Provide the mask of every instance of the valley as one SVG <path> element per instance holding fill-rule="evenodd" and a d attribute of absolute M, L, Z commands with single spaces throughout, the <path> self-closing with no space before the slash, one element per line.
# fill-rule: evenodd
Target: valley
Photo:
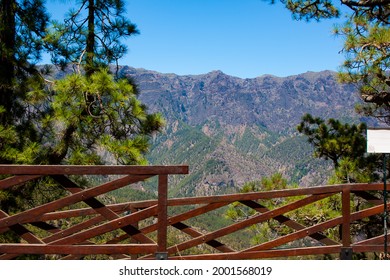
<path fill-rule="evenodd" d="M 132 78 L 139 87 L 141 94 L 139 98 L 153 112 L 161 112 L 166 120 L 166 128 L 153 138 L 152 145 L 148 158 L 150 164 L 189 164 L 191 173 L 184 178 L 177 178 L 171 184 L 170 196 L 212 195 L 237 191 L 244 183 L 280 172 L 291 184 L 296 183 L 303 187 L 325 184 L 332 171 L 330 162 L 312 158 L 312 149 L 304 137 L 297 132 L 296 128 L 305 112 L 325 119 L 334 118 L 351 123 L 371 121 L 356 114 L 354 108 L 359 99 L 353 86 L 340 84 L 336 80 L 336 73 L 331 71 L 311 72 L 283 78 L 267 75 L 252 79 L 243 79 L 227 75 L 220 71 L 215 71 L 202 75 L 179 76 L 125 66 L 120 68 L 120 75 Z"/>

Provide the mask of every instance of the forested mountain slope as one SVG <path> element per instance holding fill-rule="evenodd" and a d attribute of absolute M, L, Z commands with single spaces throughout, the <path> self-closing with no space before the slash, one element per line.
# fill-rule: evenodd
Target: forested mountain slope
<path fill-rule="evenodd" d="M 205 195 L 229 192 L 239 187 L 245 182 L 280 172 L 290 180 L 303 186 L 315 185 L 325 183 L 330 170 L 330 163 L 312 158 L 312 150 L 303 136 L 297 133 L 296 128 L 303 114 L 307 113 L 324 118 L 336 118 L 346 122 L 368 121 L 360 118 L 354 111 L 354 106 L 359 100 L 354 87 L 337 83 L 334 72 L 326 71 L 317 73 L 311 72 L 283 78 L 267 75 L 252 79 L 243 79 L 227 75 L 218 70 L 202 75 L 193 75 L 181 76 L 173 74 L 165 74 L 126 66 L 120 68 L 120 74 L 130 77 L 136 81 L 141 91 L 140 99 L 153 111 L 161 111 L 167 121 L 166 129 L 155 137 L 149 157 L 150 164 L 181 164 L 186 163 L 190 165 L 190 175 L 175 182 L 171 195 Z"/>

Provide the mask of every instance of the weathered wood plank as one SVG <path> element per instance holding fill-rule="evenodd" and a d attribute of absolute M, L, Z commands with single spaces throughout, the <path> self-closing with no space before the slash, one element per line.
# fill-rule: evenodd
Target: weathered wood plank
<path fill-rule="evenodd" d="M 368 239 L 357 242 L 352 245 L 353 247 L 357 246 L 374 245 L 384 244 L 384 234 Z M 390 233 L 386 236 L 390 237 Z M 382 246 L 383 248 L 383 245 Z"/>
<path fill-rule="evenodd" d="M 158 212 L 157 216 L 158 220 L 157 238 L 158 242 L 158 252 L 166 252 L 167 246 L 167 235 L 168 219 L 167 221 L 168 213 L 167 215 L 168 208 L 167 204 L 168 194 L 168 176 L 159 174 L 158 179 Z"/>
<path fill-rule="evenodd" d="M 112 220 L 100 225 L 94 227 L 57 240 L 50 243 L 50 244 L 54 245 L 73 244 L 77 244 L 84 241 L 89 239 L 103 234 L 112 231 L 148 218 L 157 214 L 157 205 L 143 210 L 138 211 L 127 216 L 121 217 L 117 219 Z M 138 232 L 136 232 L 131 236 L 134 238 Z"/>
<path fill-rule="evenodd" d="M 351 239 L 351 233 L 350 229 L 351 217 L 350 210 L 351 212 L 350 206 L 351 208 L 350 197 L 350 190 L 343 190 L 342 195 L 342 217 L 343 221 L 342 222 L 342 241 L 343 247 L 350 247 Z"/>
<path fill-rule="evenodd" d="M 10 177 L 0 180 L 0 190 L 3 190 L 8 188 L 11 187 L 20 185 L 32 180 L 42 177 L 41 175 L 20 175 L 18 176 L 14 176 Z"/>
<path fill-rule="evenodd" d="M 354 191 L 353 193 L 357 196 L 361 198 L 366 200 L 366 201 L 375 205 L 378 205 L 383 204 L 383 199 L 378 198 L 371 194 L 365 191 Z"/>
<path fill-rule="evenodd" d="M 211 240 L 216 239 L 222 236 L 227 235 L 245 228 L 257 223 L 263 222 L 274 217 L 299 208 L 314 202 L 326 198 L 331 194 L 327 194 L 317 195 L 310 196 L 281 207 L 253 217 L 249 218 L 248 219 L 215 231 L 182 243 L 168 248 L 168 252 L 171 253 L 184 250 L 193 247 Z"/>
<path fill-rule="evenodd" d="M 175 198 L 168 200 L 168 206 L 179 206 L 199 204 L 206 204 L 222 202 L 231 202 L 248 200 L 271 199 L 289 197 L 322 194 L 329 194 L 340 193 L 347 188 L 353 191 L 365 190 L 368 191 L 381 191 L 383 188 L 383 184 L 346 184 L 342 185 L 335 185 L 314 187 L 280 190 L 261 192 L 244 193 L 223 195 L 207 196 L 197 197 Z M 151 201 L 142 201 L 140 202 L 134 202 L 133 206 L 138 208 L 148 203 L 154 203 Z"/>
<path fill-rule="evenodd" d="M 145 175 L 130 175 L 104 184 L 93 188 L 87 189 L 83 191 L 77 193 L 57 200 L 14 215 L 13 216 L 0 219 L 0 229 L 4 227 L 8 227 L 14 224 L 22 224 L 30 221 L 30 218 L 39 216 L 45 213 L 51 212 L 73 204 L 78 202 L 83 201 L 89 198 L 97 196 L 133 183 L 144 180 L 151 176 Z"/>
<path fill-rule="evenodd" d="M 253 251 L 265 250 L 277 247 L 290 242 L 296 240 L 303 238 L 317 232 L 320 232 L 325 230 L 342 224 L 343 220 L 343 216 L 340 216 L 329 220 L 297 231 L 289 234 L 264 243 L 242 251 L 246 252 Z M 350 219 L 351 222 L 377 214 L 381 211 L 381 206 L 376 206 L 371 208 L 370 208 L 356 212 L 351 214 Z"/>
<path fill-rule="evenodd" d="M 247 252 L 220 253 L 210 254 L 196 255 L 169 257 L 169 260 L 234 260 L 253 259 L 274 258 L 278 258 L 285 259 L 288 257 L 301 256 L 308 255 L 339 254 L 341 247 L 340 245 L 332 245 L 330 246 L 313 247 L 305 248 L 294 248 L 274 250 Z"/>
<path fill-rule="evenodd" d="M 93 165 L 88 166 L 84 165 L 0 165 L 0 174 L 19 175 L 137 175 L 178 174 L 188 174 L 189 170 L 188 165 L 157 166 L 111 165 Z"/>
<path fill-rule="evenodd" d="M 23 239 L 29 243 L 38 244 L 44 244 L 44 242 L 27 229 L 22 225 L 18 224 L 14 224 L 16 225 L 12 225 L 9 229 L 13 231 Z M 18 256 L 19 255 L 14 252 L 9 252 L 11 253 L 6 253 L 2 255 L 0 255 L 0 260 L 3 260 L 12 259 Z M 9 215 L 4 212 L 5 211 L 0 210 L 0 217 L 6 217 Z"/>
<path fill-rule="evenodd" d="M 381 191 L 384 184 L 345 184 L 241 194 L 235 194 L 215 196 L 168 199 L 168 174 L 188 174 L 188 165 L 166 166 L 32 166 L 0 165 L 0 174 L 13 175 L 0 181 L 0 191 L 45 176 L 52 176 L 73 194 L 71 195 L 12 216 L 0 212 L 0 231 L 13 230 L 30 244 L 0 244 L 1 257 L 7 258 L 21 254 L 69 254 L 68 259 L 91 254 L 108 254 L 123 258 L 133 254 L 150 254 L 163 251 L 173 254 L 200 244 L 208 244 L 223 253 L 175 257 L 179 259 L 240 259 L 263 258 L 285 258 L 289 256 L 297 256 L 321 254 L 338 254 L 343 246 L 350 245 L 354 252 L 383 251 L 383 235 L 351 245 L 349 224 L 353 221 L 379 214 L 384 210 L 380 200 L 367 191 Z M 273 218 L 297 231 L 253 247 L 236 252 L 216 239 L 247 227 L 253 224 L 263 222 Z M 239 201 L 261 213 L 246 220 L 208 233 L 200 232 L 183 221 L 236 201 Z M 106 206 L 95 197 L 99 195 L 155 175 L 159 176 L 159 200 L 141 201 Z M 307 227 L 292 220 L 284 214 L 326 197 L 342 193 L 343 209 L 340 217 Z M 63 175 L 111 175 L 127 175 L 127 176 L 96 187 L 84 190 Z M 194 239 L 167 248 L 167 226 L 172 226 L 191 236 Z M 326 245 L 316 247 L 279 249 L 279 246 L 310 235 Z M 272 210 L 268 209 L 256 201 L 262 199 L 273 199 L 306 195 L 305 198 Z M 44 221 L 76 217 L 91 216 L 90 220 L 63 230 L 45 223 Z M 351 213 L 349 204 L 351 192 L 377 206 Z M 89 239 L 117 229 L 123 229 L 125 234 L 103 244 L 91 244 Z M 343 245 L 327 238 L 321 231 L 343 224 Z M 185 205 L 202 206 L 172 217 L 168 217 L 168 207 L 181 206 Z M 26 229 L 24 223 L 29 223 L 49 232 L 51 236 L 39 239 Z M 145 218 L 158 216 L 158 223 L 139 229 L 134 225 Z M 57 210 L 81 201 L 87 203 L 91 208 L 62 211 Z M 109 244 L 128 238 L 129 236 L 144 244 Z M 144 234 L 157 231 L 157 244 Z M 125 216 L 118 216 L 127 209 L 132 209 L 132 214 Z"/>
<path fill-rule="evenodd" d="M 222 207 L 228 205 L 228 203 L 223 202 L 221 203 L 213 203 L 196 208 L 188 211 L 168 218 L 168 221 L 169 225 L 173 225 L 180 222 L 190 219 L 209 212 Z M 146 227 L 141 230 L 145 233 L 149 233 L 154 231 L 157 230 L 157 224 L 153 224 L 151 225 Z"/>
<path fill-rule="evenodd" d="M 184 232 L 192 237 L 198 237 L 204 235 L 189 226 L 185 225 L 182 221 L 199 216 L 206 213 L 224 206 L 229 204 L 224 202 L 225 203 L 216 203 L 202 206 L 195 209 L 190 210 L 184 213 L 173 216 L 168 218 L 168 224 Z M 232 249 L 216 240 L 211 240 L 206 242 L 206 244 L 222 252 L 234 251 Z M 158 224 L 154 224 L 150 225 L 143 228 L 141 230 L 142 233 L 146 234 L 157 230 Z M 125 234 L 116 238 L 113 242 L 119 242 L 124 240 L 128 238 Z"/>
<path fill-rule="evenodd" d="M 201 204 L 206 204 L 222 202 L 228 203 L 242 200 L 243 201 L 288 197 L 326 193 L 341 193 L 344 185 L 336 185 L 334 186 L 311 187 L 305 188 L 262 192 L 246 193 L 210 196 L 196 197 L 174 198 L 168 199 L 168 206 L 179 206 Z M 112 207 L 125 207 L 125 205 L 131 206 L 135 208 L 146 208 L 157 204 L 157 200 L 146 200 L 144 201 L 137 201 L 112 205 Z M 350 186 L 351 191 L 381 191 L 383 188 L 383 184 L 358 184 Z"/>
<path fill-rule="evenodd" d="M 96 215 L 96 210 L 89 208 L 82 208 L 78 209 L 75 209 L 59 211 L 44 214 L 36 218 L 37 221 L 45 221 L 61 219 L 78 217 L 85 216 L 89 216 Z M 106 205 L 106 207 L 117 214 L 126 212 L 136 208 L 132 206 L 138 202 L 126 202 L 124 203 L 120 203 L 116 204 Z M 154 200 L 149 203 L 142 204 L 141 210 L 142 209 L 148 208 L 152 206 L 157 205 L 158 201 Z M 30 220 L 33 221 L 34 219 Z"/>
<path fill-rule="evenodd" d="M 104 204 L 94 197 L 90 197 L 82 201 L 94 209 L 95 212 L 101 215 L 108 220 L 112 220 L 120 218 L 120 216 L 110 209 L 105 206 Z M 53 178 L 72 193 L 74 194 L 83 191 L 83 189 L 66 177 L 61 175 L 54 175 Z M 127 225 L 120 228 L 141 243 L 154 243 L 151 239 L 145 236 L 137 229 L 131 225 Z M 166 219 L 166 214 L 165 217 Z"/>
<path fill-rule="evenodd" d="M 295 230 L 301 230 L 306 228 L 305 226 L 283 215 L 280 215 L 273 218 L 275 220 L 282 224 L 283 224 Z M 310 234 L 309 236 L 314 239 L 324 244 L 325 245 L 339 245 L 339 243 L 331 239 L 320 233 L 315 232 L 317 233 Z M 261 213 L 264 213 L 271 210 L 270 209 L 253 201 L 239 201 L 242 203 L 247 206 L 252 208 Z"/>
<path fill-rule="evenodd" d="M 105 218 L 101 216 L 97 216 L 87 220 L 74 225 L 68 228 L 63 230 L 43 239 L 44 243 L 50 243 L 62 238 L 64 238 L 68 236 L 70 236 L 83 230 L 91 227 L 105 220 Z"/>
<path fill-rule="evenodd" d="M 353 245 L 352 248 L 353 252 L 378 252 L 383 253 L 384 251 L 384 244 L 380 245 Z"/>
<path fill-rule="evenodd" d="M 191 236 L 192 237 L 198 237 L 203 236 L 203 233 L 199 232 L 191 227 L 181 222 L 179 222 L 172 225 L 174 226 L 174 227 Z M 221 252 L 233 252 L 235 251 L 226 245 L 216 240 L 211 240 L 204 243 L 220 251 Z"/>
<path fill-rule="evenodd" d="M 157 245 L 151 244 L 111 244 L 89 245 L 58 245 L 36 244 L 0 244 L 0 253 L 27 254 L 72 254 L 78 255 L 111 254 L 131 254 L 152 253 L 156 251 Z"/>

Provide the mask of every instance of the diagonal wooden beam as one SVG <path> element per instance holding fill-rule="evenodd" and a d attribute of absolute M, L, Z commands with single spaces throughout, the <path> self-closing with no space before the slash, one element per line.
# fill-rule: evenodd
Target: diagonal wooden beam
<path fill-rule="evenodd" d="M 3 190 L 8 188 L 11 187 L 23 184 L 29 181 L 43 177 L 40 175 L 17 175 L 19 176 L 14 176 L 10 177 L 0 180 L 0 190 Z"/>
<path fill-rule="evenodd" d="M 95 197 L 91 197 L 84 200 L 83 201 L 92 208 L 99 214 L 106 218 L 108 220 L 113 220 L 121 217 L 113 211 L 107 207 L 97 199 Z M 54 175 L 53 178 L 65 188 L 71 192 L 72 194 L 76 194 L 83 191 L 83 188 L 80 187 L 68 178 L 64 176 L 60 175 Z M 154 241 L 144 235 L 136 228 L 130 225 L 120 227 L 121 229 L 134 238 L 138 241 L 144 243 L 154 243 Z"/>
<path fill-rule="evenodd" d="M 203 236 L 203 233 L 197 231 L 191 227 L 181 222 L 179 222 L 172 225 L 173 226 L 178 229 L 191 236 L 192 237 L 198 237 Z M 221 252 L 227 253 L 228 252 L 234 252 L 234 250 L 222 243 L 217 240 L 214 239 L 206 242 L 204 242 L 208 245 Z"/>
<path fill-rule="evenodd" d="M 184 221 L 188 219 L 193 218 L 198 216 L 209 212 L 227 205 L 230 204 L 225 202 L 221 202 L 219 203 L 212 203 L 195 208 L 184 213 L 179 214 L 168 218 L 168 221 L 170 225 L 174 225 L 176 223 Z M 154 224 L 144 228 L 143 231 L 145 233 L 149 233 L 154 231 L 157 230 L 157 226 L 158 225 Z"/>
<path fill-rule="evenodd" d="M 376 245 L 383 244 L 384 242 L 384 234 L 381 234 L 381 235 L 368 239 L 360 241 L 361 242 L 357 242 L 353 244 L 351 245 L 353 246 L 370 245 Z M 389 238 L 390 234 L 390 232 L 388 235 Z"/>
<path fill-rule="evenodd" d="M 63 239 L 66 237 L 81 231 L 94 225 L 104 220 L 112 220 L 121 218 L 121 217 L 98 200 L 93 197 L 83 201 L 88 205 L 97 213 L 101 215 L 93 218 L 89 220 L 76 225 L 70 228 L 57 233 L 43 240 L 46 242 L 55 243 L 58 239 Z M 144 235 L 136 228 L 130 225 L 126 225 L 120 228 L 125 231 L 128 235 L 132 237 L 136 240 L 145 243 L 152 244 L 155 242 Z M 82 188 L 66 177 L 61 175 L 54 175 L 53 178 L 65 188 L 74 194 L 79 192 L 83 190 Z M 68 258 L 78 257 L 76 256 L 68 256 Z"/>
<path fill-rule="evenodd" d="M 52 235 L 45 238 L 42 240 L 46 243 L 50 243 L 60 239 L 63 238 L 70 236 L 83 230 L 94 226 L 99 223 L 104 222 L 105 218 L 101 216 L 97 216 L 87 220 L 74 225 L 66 229 L 64 229 L 59 232 L 52 234 Z"/>
<path fill-rule="evenodd" d="M 175 216 L 168 218 L 168 221 L 170 225 L 184 232 L 192 237 L 198 237 L 203 235 L 203 234 L 188 226 L 181 222 L 182 221 L 198 216 L 219 208 L 227 205 L 229 203 L 223 202 L 221 203 L 214 203 L 208 204 Z M 211 240 L 205 243 L 222 252 L 232 252 L 235 251 L 224 244 L 216 240 Z M 157 230 L 157 226 L 158 225 L 154 224 L 141 229 L 141 233 L 149 233 Z M 124 240 L 128 238 L 127 234 L 117 237 L 113 240 L 107 243 L 116 243 Z"/>
<path fill-rule="evenodd" d="M 283 215 L 280 215 L 273 218 L 275 220 L 282 224 L 283 224 L 295 230 L 302 230 L 306 228 L 305 226 Z M 339 245 L 339 243 L 335 241 L 320 233 L 314 233 L 310 235 L 309 236 L 325 245 Z M 268 208 L 254 201 L 239 201 L 243 204 L 261 213 L 264 213 L 270 211 Z"/>
<path fill-rule="evenodd" d="M 0 219 L 0 230 L 4 227 L 8 227 L 15 224 L 19 224 L 28 223 L 31 217 L 41 216 L 42 214 L 57 210 L 75 203 L 83 201 L 92 197 L 96 197 L 97 196 L 133 183 L 144 180 L 150 177 L 149 175 L 138 176 L 134 176 L 126 176 L 116 180 L 97 186 L 93 188 L 87 189 L 66 197 L 45 204 L 12 216 Z"/>
<path fill-rule="evenodd" d="M 71 244 L 79 244 L 91 238 L 117 229 L 124 225 L 124 226 L 144 219 L 157 214 L 157 205 L 137 212 L 127 216 L 116 219 L 106 223 L 68 236 L 63 238 L 56 238 L 61 236 L 61 232 L 57 233 L 55 240 L 48 243 L 41 242 L 41 244 L 46 246 L 31 246 L 29 247 L 24 244 L 18 244 L 28 250 L 18 249 L 11 251 L 16 254 L 24 253 L 33 253 L 42 252 L 42 254 L 61 254 L 64 250 L 68 250 L 66 252 L 77 252 L 75 253 L 69 253 L 78 255 L 83 253 L 76 250 L 72 251 L 72 248 L 96 248 L 104 245 L 92 245 L 96 247 L 79 247 Z M 133 244 L 132 247 L 138 246 L 141 248 L 157 248 L 155 242 L 147 244 Z M 5 244 L 0 244 L 0 253 L 9 253 L 16 245 L 8 248 Z M 88 254 L 95 254 L 99 249 L 91 249 Z M 124 251 L 112 250 L 112 254 L 121 253 Z M 64 248 L 67 247 L 70 249 L 59 249 L 59 251 L 55 251 L 55 248 Z M 121 246 L 117 244 L 105 244 L 111 246 Z M 51 237 L 42 240 L 46 242 L 52 238 Z M 53 245 L 65 245 L 61 247 L 51 246 Z M 132 253 L 132 250 L 128 250 L 127 253 Z M 99 216 L 94 218 L 100 218 Z M 40 249 L 33 249 L 38 248 Z"/>
<path fill-rule="evenodd" d="M 229 203 L 224 202 L 220 203 L 213 203 L 203 206 L 197 208 L 175 216 L 170 218 L 169 219 L 169 223 L 174 227 L 193 237 L 199 237 L 203 235 L 203 234 L 197 231 L 191 227 L 181 222 L 182 221 L 204 214 L 227 205 Z M 214 239 L 213 240 L 207 241 L 206 244 L 222 252 L 232 252 L 235 251 L 224 244 Z"/>
<path fill-rule="evenodd" d="M 368 252 L 366 251 L 373 252 L 379 252 L 383 253 L 384 251 L 384 246 L 385 236 L 386 235 L 382 234 L 381 235 L 365 240 L 360 241 L 355 243 L 351 245 L 353 251 L 356 252 Z M 390 232 L 387 236 L 387 238 L 390 238 Z"/>
<path fill-rule="evenodd" d="M 22 225 L 18 224 L 16 224 L 9 227 L 9 229 L 13 231 L 24 240 L 28 242 L 28 243 L 39 244 L 45 244 L 42 240 L 37 237 Z M 0 260 L 12 259 L 18 256 L 20 254 L 15 254 L 14 252 L 6 254 L 0 255 Z M 10 216 L 8 214 L 1 210 L 0 211 L 0 218 L 6 217 Z"/>
<path fill-rule="evenodd" d="M 342 224 L 343 220 L 341 216 L 322 223 L 302 229 L 297 231 L 261 244 L 242 251 L 244 252 L 259 251 L 266 250 L 278 247 L 286 244 L 290 242 L 298 240 L 320 231 L 322 231 L 335 226 Z"/>
<path fill-rule="evenodd" d="M 9 229 L 13 230 L 16 234 L 26 241 L 30 243 L 39 243 L 43 244 L 44 242 L 40 239 L 37 237 L 21 224 L 16 224 L 11 226 L 10 225 Z M 9 215 L 3 211 L 1 209 L 0 212 L 0 218 L 7 217 L 9 217 Z"/>
<path fill-rule="evenodd" d="M 299 200 L 287 205 L 278 208 L 255 216 L 248 219 L 215 231 L 182 243 L 168 248 L 168 253 L 173 253 L 187 249 L 220 237 L 226 235 L 233 233 L 242 229 L 250 226 L 254 224 L 262 222 L 277 216 L 304 206 L 332 195 L 332 193 L 328 193 L 330 194 L 313 195 Z"/>
<path fill-rule="evenodd" d="M 170 225 L 184 232 L 192 237 L 198 237 L 204 235 L 181 222 L 183 221 L 201 215 L 230 204 L 226 202 L 221 202 L 219 203 L 212 203 L 198 207 L 189 211 L 167 218 Z M 224 244 L 216 240 L 211 240 L 206 242 L 206 244 L 222 252 L 228 252 L 235 251 L 230 248 Z M 157 225 L 153 224 L 142 229 L 141 231 L 144 233 L 149 233 L 157 230 Z"/>
<path fill-rule="evenodd" d="M 45 221 L 62 219 L 78 217 L 95 215 L 96 211 L 93 209 L 88 207 L 88 208 L 71 209 L 67 210 L 57 211 L 49 213 L 46 213 L 36 218 L 35 220 L 32 218 L 31 222 L 36 221 Z M 141 207 L 134 207 L 134 204 L 138 205 L 138 202 L 130 202 L 114 204 L 106 205 L 106 207 L 118 214 L 123 213 L 132 209 L 143 209 L 147 208 L 151 206 L 157 205 L 158 201 L 154 200 L 149 203 L 145 204 Z"/>
<path fill-rule="evenodd" d="M 89 239 L 103 234 L 126 226 L 155 215 L 157 214 L 157 205 L 152 207 L 138 211 L 127 216 L 121 217 L 117 219 L 112 220 L 105 223 L 83 231 L 74 234 L 54 241 L 49 243 L 50 244 L 54 245 L 77 244 L 84 241 Z M 131 236 L 136 239 L 137 238 L 137 234 Z"/>
<path fill-rule="evenodd" d="M 365 191 L 354 191 L 353 193 L 357 196 L 362 198 L 366 200 L 366 201 L 375 205 L 378 205 L 383 204 L 383 200 L 378 198 L 375 196 Z"/>
<path fill-rule="evenodd" d="M 59 229 L 45 222 L 37 221 L 35 222 L 31 222 L 30 224 L 36 227 L 49 232 L 52 233 L 54 233 L 58 231 Z M 10 229 L 5 227 L 0 230 L 0 234 L 5 232 L 9 230 Z M 5 217 L 11 217 L 4 212 L 2 213 L 6 215 L 0 215 L 0 218 Z M 21 224 L 17 224 L 15 225 L 19 225 Z"/>
<path fill-rule="evenodd" d="M 250 248 L 242 251 L 245 252 L 265 250 L 274 248 L 305 237 L 311 234 L 331 228 L 336 226 L 342 224 L 343 220 L 341 216 L 303 229 L 295 232 L 272 240 Z M 370 208 L 359 211 L 351 214 L 350 220 L 353 221 L 365 218 L 379 213 L 383 210 L 383 206 L 376 206 Z"/>
<path fill-rule="evenodd" d="M 113 220 L 121 217 L 109 209 L 102 203 L 93 197 L 92 197 L 87 199 L 83 201 L 90 206 L 98 213 L 102 215 L 106 219 Z M 151 239 L 141 234 L 139 230 L 129 225 L 122 227 L 122 228 L 126 233 L 132 236 L 137 240 L 141 242 L 150 244 L 155 243 Z M 60 183 L 74 194 L 78 193 L 84 190 L 78 186 L 66 177 L 60 176 L 52 176 Z M 56 234 L 46 239 L 45 241 L 48 242 L 48 241 L 53 242 L 61 238 L 63 238 L 72 233 L 75 233 L 75 229 L 79 231 L 85 228 L 85 227 L 80 228 L 80 225 L 72 228 L 71 230 L 56 232 Z M 11 229 L 16 230 L 20 233 L 24 227 L 19 224 L 15 224 L 10 226 Z M 37 240 L 31 240 L 30 243 L 37 243 Z M 35 222 L 35 224 L 43 226 L 42 223 Z M 82 223 L 82 226 L 85 226 L 91 223 Z M 10 216 L 7 216 L 3 215 L 2 218 Z M 39 240 L 41 244 L 44 241 Z M 93 223 L 96 223 L 96 219 L 95 219 Z M 98 219 L 101 221 L 102 219 Z"/>

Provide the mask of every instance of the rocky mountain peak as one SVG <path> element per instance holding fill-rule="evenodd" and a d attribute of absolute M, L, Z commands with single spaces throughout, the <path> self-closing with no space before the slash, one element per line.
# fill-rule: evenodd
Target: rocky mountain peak
<path fill-rule="evenodd" d="M 325 183 L 330 170 L 327 162 L 312 157 L 312 149 L 304 137 L 297 133 L 296 127 L 305 113 L 324 118 L 334 118 L 349 122 L 358 122 L 363 120 L 354 111 L 355 104 L 360 101 L 353 86 L 336 83 L 335 72 L 328 71 L 318 72 L 309 72 L 287 77 L 278 77 L 270 75 L 264 75 L 256 78 L 246 79 L 230 76 L 219 70 L 200 75 L 186 75 L 166 74 L 123 66 L 121 73 L 130 77 L 138 83 L 141 91 L 140 99 L 153 111 L 161 112 L 168 122 L 164 132 L 157 136 L 154 140 L 150 155 L 150 164 L 176 164 L 185 163 L 190 165 L 191 173 L 184 183 L 178 182 L 173 195 L 208 195 L 214 193 L 221 193 L 240 187 L 243 183 L 279 172 L 291 181 L 307 186 Z"/>
<path fill-rule="evenodd" d="M 168 120 L 181 119 L 192 125 L 200 125 L 211 117 L 223 123 L 248 124 L 261 125 L 276 132 L 287 129 L 298 124 L 302 115 L 308 113 L 325 118 L 358 118 L 354 111 L 354 106 L 359 100 L 352 86 L 338 84 L 335 78 L 335 73 L 330 71 L 318 72 L 309 72 L 302 74 L 283 78 L 267 75 L 251 79 L 243 79 L 227 75 L 220 71 L 214 71 L 201 75 L 189 75 L 181 76 L 173 74 L 163 74 L 152 71 L 133 69 L 129 67 L 122 68 L 122 74 L 130 76 L 139 84 L 142 93 L 141 98 L 151 109 L 156 111 L 163 109 Z"/>

